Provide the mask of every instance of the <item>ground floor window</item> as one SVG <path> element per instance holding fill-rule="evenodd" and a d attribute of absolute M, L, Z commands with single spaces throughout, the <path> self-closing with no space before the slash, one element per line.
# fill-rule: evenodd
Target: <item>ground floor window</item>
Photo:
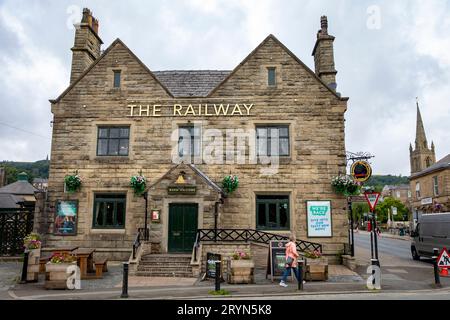
<path fill-rule="evenodd" d="M 93 224 L 93 228 L 118 229 L 123 229 L 125 226 L 126 197 L 125 194 L 94 194 L 94 207 Z"/>
<path fill-rule="evenodd" d="M 290 217 L 289 208 L 289 196 L 275 195 L 276 196 L 264 195 L 258 195 L 256 198 L 256 221 L 257 229 L 268 230 L 289 230 L 289 215 Z"/>

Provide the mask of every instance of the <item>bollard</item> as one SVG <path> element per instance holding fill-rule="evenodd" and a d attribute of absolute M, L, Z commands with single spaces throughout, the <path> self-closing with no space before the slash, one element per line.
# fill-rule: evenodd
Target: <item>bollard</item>
<path fill-rule="evenodd" d="M 298 290 L 301 291 L 303 290 L 303 261 L 299 261 L 298 264 L 298 271 L 297 269 L 298 275 Z"/>
<path fill-rule="evenodd" d="M 123 265 L 123 278 L 122 291 L 121 298 L 128 298 L 128 276 L 129 264 L 128 262 L 124 262 Z"/>
<path fill-rule="evenodd" d="M 433 259 L 434 274 L 435 280 L 435 284 L 437 288 L 441 287 L 439 270 L 438 266 L 438 262 L 437 260 L 439 256 L 439 249 L 435 248 L 434 247 L 433 252 L 434 256 L 432 257 Z"/>
<path fill-rule="evenodd" d="M 220 261 L 216 261 L 215 276 L 215 292 L 220 291 L 220 283 L 221 265 Z"/>
<path fill-rule="evenodd" d="M 21 279 L 20 283 L 23 284 L 27 283 L 27 273 L 28 269 L 29 251 L 27 250 L 25 250 L 24 254 L 24 258 L 22 272 Z"/>

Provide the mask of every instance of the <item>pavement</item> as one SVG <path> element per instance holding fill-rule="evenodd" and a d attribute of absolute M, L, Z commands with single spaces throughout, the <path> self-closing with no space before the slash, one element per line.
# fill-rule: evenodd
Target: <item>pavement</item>
<path fill-rule="evenodd" d="M 437 288 L 434 284 L 433 266 L 430 260 L 415 261 L 411 259 L 409 251 L 409 242 L 395 238 L 381 237 L 379 241 L 379 248 L 382 279 L 382 290 L 374 292 L 367 289 L 366 282 L 368 277 L 367 268 L 370 263 L 371 254 L 370 249 L 370 239 L 367 233 L 361 232 L 355 235 L 355 253 L 357 268 L 354 272 L 343 266 L 329 266 L 329 280 L 325 282 L 306 282 L 302 291 L 297 291 L 297 283 L 290 278 L 286 288 L 279 287 L 277 279 L 273 282 L 265 274 L 265 269 L 256 269 L 255 274 L 255 284 L 249 285 L 230 285 L 225 283 L 221 283 L 221 288 L 229 292 L 227 296 L 214 296 L 209 293 L 214 290 L 214 280 L 201 281 L 193 278 L 163 278 L 129 277 L 129 299 L 167 300 L 180 299 L 185 300 L 222 299 L 226 300 L 255 299 L 267 299 L 276 300 L 291 299 L 312 300 L 323 299 L 356 300 L 373 299 L 374 295 L 380 300 L 399 299 L 450 299 L 450 278 L 441 278 L 442 288 Z M 45 276 L 41 274 L 38 283 L 19 284 L 22 262 L 18 261 L 0 261 L 0 300 L 111 300 L 120 299 L 122 283 L 122 264 L 112 262 L 108 264 L 109 272 L 105 273 L 103 279 L 81 281 L 81 290 L 46 290 L 44 286 Z"/>

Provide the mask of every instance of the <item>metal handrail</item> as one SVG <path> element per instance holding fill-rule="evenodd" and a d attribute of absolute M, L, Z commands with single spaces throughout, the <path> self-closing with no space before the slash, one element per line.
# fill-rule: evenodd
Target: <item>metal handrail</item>
<path fill-rule="evenodd" d="M 211 241 L 234 242 L 252 242 L 264 244 L 268 244 L 274 240 L 289 240 L 290 237 L 257 230 L 249 229 L 199 229 L 197 232 L 197 237 L 194 245 L 197 249 L 201 241 Z M 296 241 L 297 247 L 301 252 L 312 250 L 316 250 L 322 253 L 322 244 L 301 240 Z"/>

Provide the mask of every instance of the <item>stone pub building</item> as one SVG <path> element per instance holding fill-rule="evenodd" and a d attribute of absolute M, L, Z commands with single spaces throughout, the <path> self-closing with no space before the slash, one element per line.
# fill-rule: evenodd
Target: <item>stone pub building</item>
<path fill-rule="evenodd" d="M 238 248 L 252 253 L 259 267 L 265 267 L 268 251 L 268 239 L 274 235 L 288 236 L 292 232 L 305 244 L 319 244 L 332 264 L 348 242 L 348 223 L 345 198 L 334 194 L 331 185 L 332 178 L 346 172 L 344 116 L 348 99 L 337 93 L 333 46 L 335 38 L 329 34 L 327 17 L 322 17 L 313 52 L 315 71 L 311 70 L 273 35 L 269 35 L 232 71 L 197 70 L 193 71 L 151 71 L 119 38 L 102 51 L 99 24 L 88 9 L 84 9 L 81 23 L 76 26 L 70 84 L 67 89 L 51 102 L 53 129 L 48 195 L 44 212 L 36 217 L 39 230 L 45 234 L 45 246 L 52 247 L 75 245 L 82 248 L 95 248 L 95 255 L 104 255 L 113 260 L 128 260 L 138 233 L 147 220 L 148 236 L 140 247 L 134 260 L 138 262 L 141 256 L 151 254 L 183 253 L 189 257 L 194 272 L 204 265 L 206 252 L 213 252 L 228 256 Z M 329 201 L 331 214 L 329 224 L 330 233 L 321 237 L 308 232 L 307 201 Z M 146 196 L 136 195 L 130 185 L 130 178 L 140 174 L 147 178 Z M 83 180 L 78 192 L 66 192 L 65 177 L 77 173 Z M 229 174 L 238 176 L 240 186 L 233 192 L 226 192 L 221 183 Z M 239 230 L 246 230 L 246 242 Z M 228 235 L 220 230 L 230 230 Z"/>

